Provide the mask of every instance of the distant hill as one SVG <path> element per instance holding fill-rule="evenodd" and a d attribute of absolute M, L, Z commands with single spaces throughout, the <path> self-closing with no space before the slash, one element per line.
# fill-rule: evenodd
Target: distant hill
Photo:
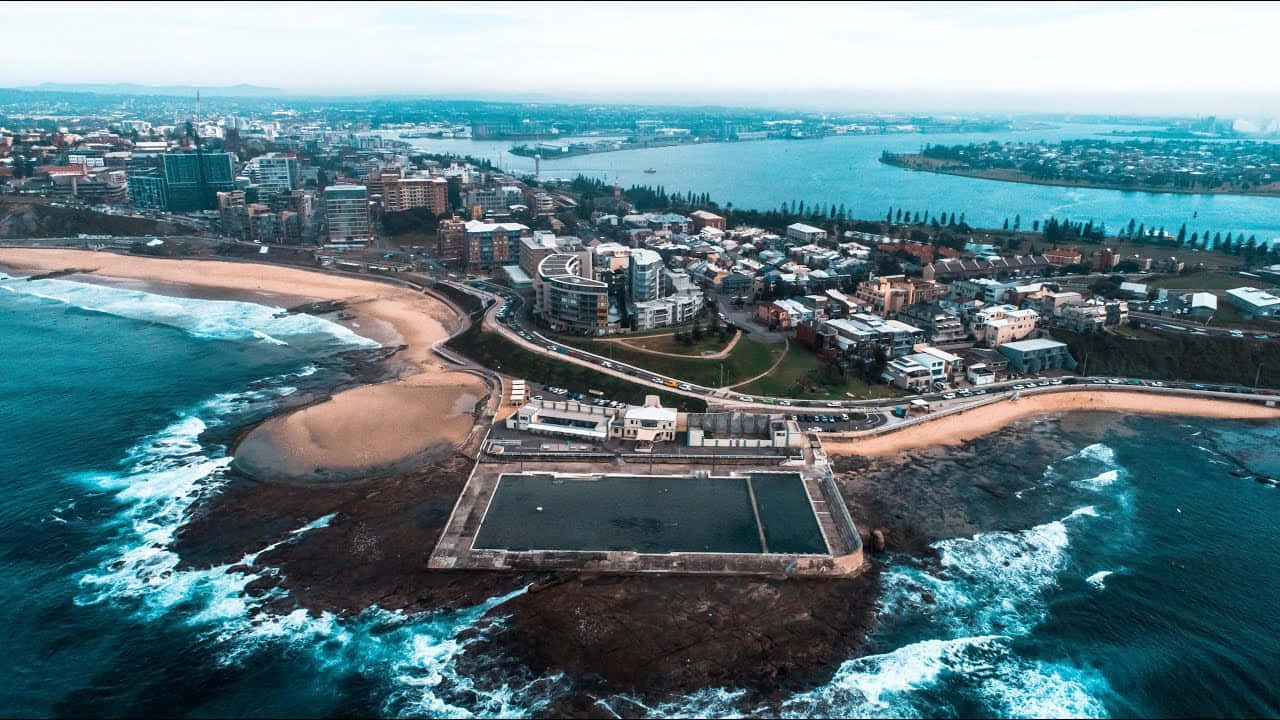
<path fill-rule="evenodd" d="M 285 90 L 246 84 L 240 84 L 228 86 L 185 86 L 173 85 L 159 86 L 130 83 L 55 83 L 48 82 L 37 85 L 23 86 L 16 89 L 41 92 L 85 92 L 101 94 L 138 95 L 194 96 L 198 88 L 202 96 L 213 97 L 268 97 L 286 95 Z"/>

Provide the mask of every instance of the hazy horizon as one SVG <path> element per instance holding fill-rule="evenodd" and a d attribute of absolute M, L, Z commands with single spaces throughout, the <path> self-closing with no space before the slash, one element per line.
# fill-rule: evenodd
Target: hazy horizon
<path fill-rule="evenodd" d="M 1017 6 L 985 3 L 939 4 L 778 5 L 497 3 L 316 5 L 311 3 L 203 4 L 197 23 L 135 3 L 72 5 L 14 5 L 6 11 L 12 27 L 55 27 L 68 17 L 113 39 L 109 53 L 96 43 L 60 43 L 56 63 L 42 68 L 45 42 L 34 33 L 10 33 L 11 56 L 34 60 L 0 68 L 0 86 L 29 87 L 46 83 L 272 87 L 292 96 L 365 97 L 390 95 L 468 99 L 535 98 L 516 101 L 719 105 L 841 112 L 948 112 L 1280 116 L 1280 97 L 1268 75 L 1273 61 L 1264 42 L 1240 42 L 1245 29 L 1280 26 L 1280 6 L 1272 4 L 1082 3 Z"/>

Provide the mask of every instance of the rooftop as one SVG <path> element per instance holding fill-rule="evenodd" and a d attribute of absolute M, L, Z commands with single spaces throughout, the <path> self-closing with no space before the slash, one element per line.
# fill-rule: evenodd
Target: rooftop
<path fill-rule="evenodd" d="M 1006 343 L 1000 346 L 1002 350 L 1008 348 L 1020 352 L 1029 352 L 1062 348 L 1066 347 L 1065 343 L 1049 339 L 1042 338 L 1038 338 Z"/>

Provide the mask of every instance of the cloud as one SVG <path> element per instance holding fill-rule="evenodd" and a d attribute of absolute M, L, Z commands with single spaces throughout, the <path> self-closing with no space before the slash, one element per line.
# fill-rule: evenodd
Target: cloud
<path fill-rule="evenodd" d="M 186 15 L 177 7 L 138 3 L 14 5 L 6 9 L 8 57 L 24 59 L 0 66 L 0 85 L 46 82 L 137 82 L 155 84 L 260 84 L 311 93 L 462 93 L 481 98 L 491 93 L 542 93 L 565 97 L 667 96 L 672 98 L 725 97 L 898 97 L 922 105 L 957 98 L 1028 98 L 1029 109 L 1070 109 L 1073 103 L 1129 105 L 1137 98 L 1157 103 L 1149 111 L 1189 111 L 1205 102 L 1276 103 L 1269 44 L 1246 39 L 1256 30 L 1280 27 L 1280 7 L 1269 4 L 966 3 L 874 4 L 754 3 L 440 3 L 279 3 L 225 4 L 205 2 Z M 46 41 L 73 17 L 60 43 Z"/>

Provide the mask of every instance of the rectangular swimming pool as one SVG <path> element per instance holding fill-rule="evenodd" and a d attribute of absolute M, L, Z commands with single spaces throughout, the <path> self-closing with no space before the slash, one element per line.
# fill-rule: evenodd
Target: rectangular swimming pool
<path fill-rule="evenodd" d="M 761 523 L 757 523 L 746 476 L 565 476 L 542 473 L 501 475 L 473 544 L 474 549 L 588 551 L 763 553 L 762 534 L 771 553 L 827 553 L 827 549 L 799 475 L 782 473 L 753 476 Z"/>

